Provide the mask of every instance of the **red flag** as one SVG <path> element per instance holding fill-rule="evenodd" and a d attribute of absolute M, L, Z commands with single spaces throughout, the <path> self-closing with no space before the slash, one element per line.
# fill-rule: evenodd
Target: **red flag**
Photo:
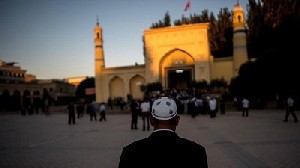
<path fill-rule="evenodd" d="M 190 7 L 190 0 L 188 0 L 185 7 L 184 11 L 187 11 Z"/>

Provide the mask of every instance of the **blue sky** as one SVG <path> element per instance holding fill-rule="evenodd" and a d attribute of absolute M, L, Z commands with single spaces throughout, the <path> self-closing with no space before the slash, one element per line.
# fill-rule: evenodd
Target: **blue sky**
<path fill-rule="evenodd" d="M 38 79 L 59 79 L 82 76 L 94 76 L 94 55 L 93 32 L 98 16 L 100 25 L 103 29 L 104 49 L 106 67 L 124 66 L 144 63 L 142 38 L 144 30 L 149 28 L 152 24 L 163 19 L 164 15 L 168 11 L 171 17 L 172 23 L 183 15 L 187 16 L 194 13 L 198 14 L 202 11 L 206 9 L 217 15 L 220 9 L 226 7 L 231 11 L 238 0 L 190 0 L 190 10 L 185 12 L 184 9 L 187 0 L 79 0 L 0 0 L 0 59 L 9 62 L 17 62 L 22 69 L 26 69 L 28 73 L 36 75 Z M 247 0 L 239 0 L 240 5 L 246 10 Z"/>

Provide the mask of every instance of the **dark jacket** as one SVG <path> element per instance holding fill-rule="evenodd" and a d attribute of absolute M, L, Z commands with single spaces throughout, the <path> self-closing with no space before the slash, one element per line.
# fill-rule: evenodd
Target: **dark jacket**
<path fill-rule="evenodd" d="M 119 168 L 134 168 L 139 167 L 148 168 L 161 168 L 180 168 L 208 168 L 206 151 L 204 147 L 192 141 L 188 140 L 184 138 L 180 138 L 175 132 L 161 130 L 161 131 L 154 132 L 147 138 L 136 141 L 124 147 L 122 153 L 120 157 Z"/>

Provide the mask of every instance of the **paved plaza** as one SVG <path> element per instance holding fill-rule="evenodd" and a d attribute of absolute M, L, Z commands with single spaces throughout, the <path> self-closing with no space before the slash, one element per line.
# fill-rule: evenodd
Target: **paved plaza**
<path fill-rule="evenodd" d="M 131 118 L 130 114 L 111 113 L 107 112 L 107 121 L 90 121 L 88 115 L 76 120 L 76 125 L 69 125 L 67 121 L 68 117 L 66 113 L 57 113 L 47 116 L 43 114 L 23 116 L 19 114 L 0 114 L 0 167 L 5 168 L 117 168 L 122 147 L 135 140 L 148 136 L 152 131 L 130 130 L 130 122 Z M 216 118 L 212 119 L 207 115 L 200 115 L 194 118 L 186 114 L 181 114 L 181 119 L 176 132 L 181 136 L 201 144 L 206 148 L 208 157 L 208 167 L 213 168 L 297 168 L 300 164 L 300 123 L 294 123 L 291 115 L 288 123 L 282 122 L 285 114 L 284 110 L 254 110 L 250 109 L 249 117 L 242 117 L 241 112 L 232 111 L 220 116 L 218 112 Z M 139 117 L 139 129 L 142 125 L 142 121 Z M 300 117 L 298 110 L 297 112 L 298 118 Z M 153 161 L 150 157 L 148 161 Z"/>

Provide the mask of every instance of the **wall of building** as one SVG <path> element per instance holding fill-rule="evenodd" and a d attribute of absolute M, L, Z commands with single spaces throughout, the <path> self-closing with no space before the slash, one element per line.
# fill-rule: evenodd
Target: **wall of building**
<path fill-rule="evenodd" d="M 224 78 L 228 83 L 229 84 L 232 78 L 234 73 L 233 72 L 233 57 L 229 57 L 225 58 L 220 58 L 214 59 L 214 61 L 212 71 L 212 79 L 219 79 Z"/>

